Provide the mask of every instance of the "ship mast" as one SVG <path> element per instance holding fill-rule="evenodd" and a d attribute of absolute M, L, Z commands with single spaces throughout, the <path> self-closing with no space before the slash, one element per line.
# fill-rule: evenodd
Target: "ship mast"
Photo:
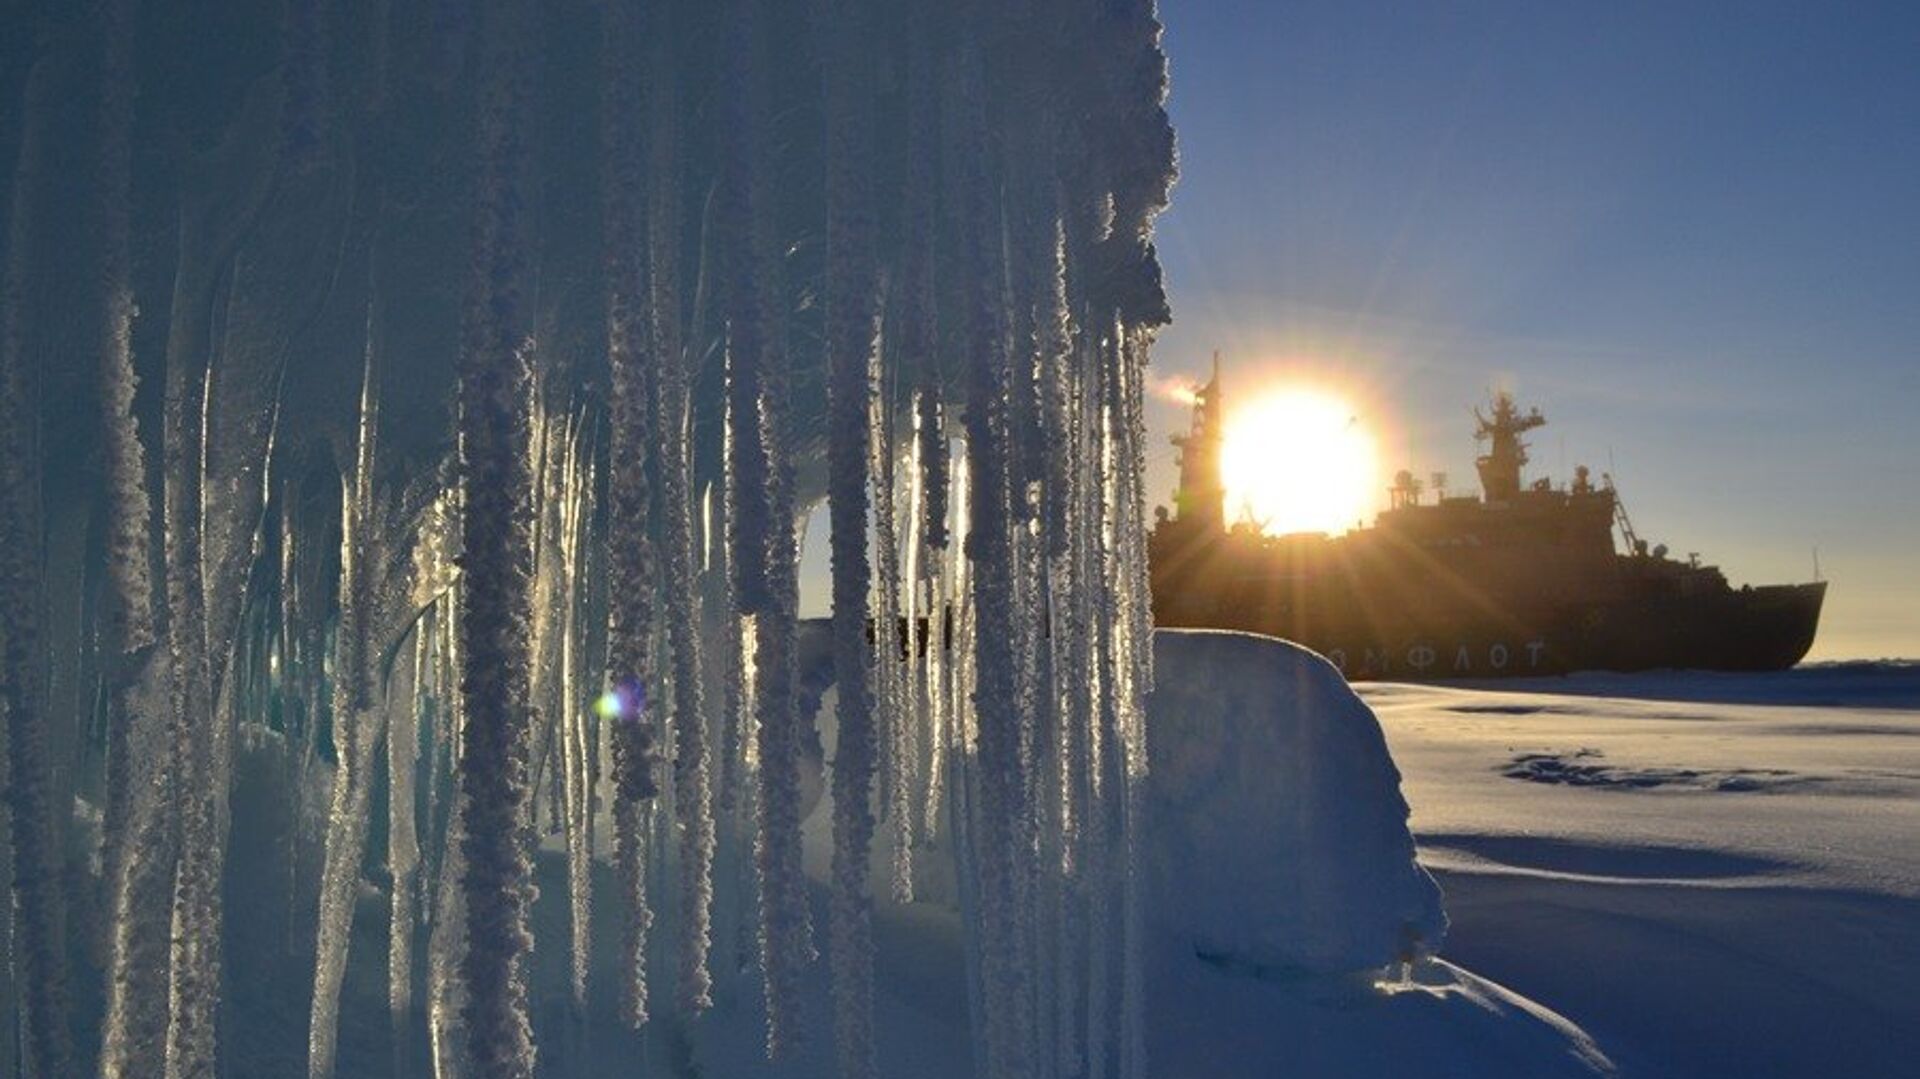
<path fill-rule="evenodd" d="M 1170 440 L 1179 450 L 1180 482 L 1174 494 L 1176 520 L 1212 532 L 1225 531 L 1225 490 L 1221 475 L 1220 460 L 1223 437 L 1220 361 L 1219 352 L 1214 351 L 1211 379 L 1194 392 L 1190 428 L 1188 434 L 1175 436 Z"/>
<path fill-rule="evenodd" d="M 1475 409 L 1476 424 L 1475 441 L 1491 443 L 1489 451 L 1476 459 L 1485 499 L 1489 504 L 1509 502 L 1515 499 L 1521 490 L 1521 470 L 1528 462 L 1527 445 L 1521 436 L 1526 432 L 1544 425 L 1547 421 L 1537 408 L 1521 413 L 1508 392 L 1500 391 L 1493 395 L 1490 417 Z"/>

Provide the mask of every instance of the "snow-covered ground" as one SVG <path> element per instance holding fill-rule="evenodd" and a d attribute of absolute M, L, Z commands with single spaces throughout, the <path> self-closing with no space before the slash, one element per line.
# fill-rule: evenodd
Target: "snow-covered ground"
<path fill-rule="evenodd" d="M 1402 778 L 1422 861 L 1441 881 L 1450 924 L 1444 956 L 1548 1005 L 1585 1029 L 1627 1074 L 1689 1076 L 1920 1075 L 1920 666 L 1840 664 L 1771 675 L 1597 675 L 1466 688 L 1373 684 L 1357 687 L 1379 716 Z"/>
<path fill-rule="evenodd" d="M 1819 667 L 1776 676 L 1604 675 L 1467 687 L 1361 684 L 1357 701 L 1321 659 L 1280 642 L 1243 635 L 1162 631 L 1155 640 L 1159 688 L 1150 706 L 1153 766 L 1146 865 L 1154 920 L 1147 963 L 1149 1073 L 1155 1077 L 1376 1076 L 1524 1077 L 1618 1073 L 1630 1076 L 1908 1076 L 1920 1074 L 1920 989 L 1910 969 L 1920 957 L 1920 667 Z M 957 915 L 937 903 L 900 907 L 881 901 L 879 913 L 882 1060 L 924 1076 L 970 1075 Z M 805 1068 L 773 1072 L 754 1063 L 751 1008 L 732 1027 L 723 1007 L 705 1058 L 731 1075 L 814 1074 Z M 1444 890 L 1445 929 L 1408 857 L 1406 819 L 1421 862 Z M 1440 952 L 1400 977 L 1390 959 L 1406 939 Z"/>

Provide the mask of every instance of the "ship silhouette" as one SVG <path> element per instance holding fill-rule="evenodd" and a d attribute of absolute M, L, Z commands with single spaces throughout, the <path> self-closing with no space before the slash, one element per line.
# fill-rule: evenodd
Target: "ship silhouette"
<path fill-rule="evenodd" d="M 1638 537 L 1611 477 L 1578 467 L 1570 484 L 1521 480 L 1528 458 L 1525 434 L 1547 423 L 1538 409 L 1521 410 L 1508 393 L 1495 393 L 1486 411 L 1476 410 L 1481 496 L 1448 496 L 1438 474 L 1434 499 L 1409 471 L 1399 472 L 1376 524 L 1341 535 L 1268 536 L 1253 522 L 1229 523 L 1220 466 L 1224 404 L 1217 356 L 1211 381 L 1195 392 L 1190 431 L 1173 439 L 1180 452 L 1180 484 L 1171 513 L 1160 507 L 1149 545 L 1155 623 L 1159 626 L 1244 630 L 1285 638 L 1319 652 L 1351 679 L 1439 680 L 1665 668 L 1737 671 L 1784 670 L 1803 658 L 1813 643 L 1826 583 L 1732 587 L 1721 571 L 1693 556 L 1681 561 Z"/>

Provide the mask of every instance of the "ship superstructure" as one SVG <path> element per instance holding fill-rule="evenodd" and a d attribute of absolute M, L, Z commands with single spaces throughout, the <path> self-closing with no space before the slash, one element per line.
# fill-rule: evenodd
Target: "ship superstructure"
<path fill-rule="evenodd" d="M 1583 669 L 1679 668 L 1758 671 L 1793 666 L 1812 644 L 1826 583 L 1733 588 L 1715 566 L 1673 559 L 1636 535 L 1609 475 L 1597 482 L 1583 465 L 1564 487 L 1542 478 L 1526 483 L 1527 434 L 1548 422 L 1538 409 L 1522 410 L 1506 393 L 1496 393 L 1484 411 L 1476 409 L 1480 495 L 1446 495 L 1442 476 L 1431 493 L 1409 470 L 1398 473 L 1374 525 L 1341 535 L 1267 536 L 1251 524 L 1229 524 L 1218 462 L 1226 410 L 1217 359 L 1212 380 L 1195 392 L 1191 428 L 1178 438 L 1181 479 L 1172 514 L 1162 510 L 1150 544 L 1156 624 L 1250 630 L 1295 640 L 1324 654 L 1351 677 L 1424 679 L 1559 673 Z"/>

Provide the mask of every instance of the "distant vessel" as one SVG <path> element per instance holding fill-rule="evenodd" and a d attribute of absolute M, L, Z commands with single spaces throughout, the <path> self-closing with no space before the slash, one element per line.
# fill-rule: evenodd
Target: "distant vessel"
<path fill-rule="evenodd" d="M 1424 485 L 1408 471 L 1399 472 L 1376 524 L 1335 538 L 1319 533 L 1273 537 L 1250 523 L 1229 525 L 1220 467 L 1223 405 L 1217 360 L 1212 380 L 1196 392 L 1190 432 L 1172 440 L 1180 449 L 1180 485 L 1172 514 L 1162 507 L 1149 545 L 1156 625 L 1246 630 L 1286 638 L 1321 652 L 1350 678 L 1427 680 L 1662 668 L 1744 671 L 1785 669 L 1803 658 L 1813 643 L 1826 583 L 1733 587 L 1716 567 L 1674 559 L 1638 537 L 1609 475 L 1596 484 L 1583 465 L 1566 488 L 1542 479 L 1523 485 L 1527 433 L 1547 422 L 1537 409 L 1522 412 L 1508 393 L 1495 394 L 1475 433 L 1488 449 L 1476 462 L 1484 497 L 1444 495 L 1423 502 Z"/>

